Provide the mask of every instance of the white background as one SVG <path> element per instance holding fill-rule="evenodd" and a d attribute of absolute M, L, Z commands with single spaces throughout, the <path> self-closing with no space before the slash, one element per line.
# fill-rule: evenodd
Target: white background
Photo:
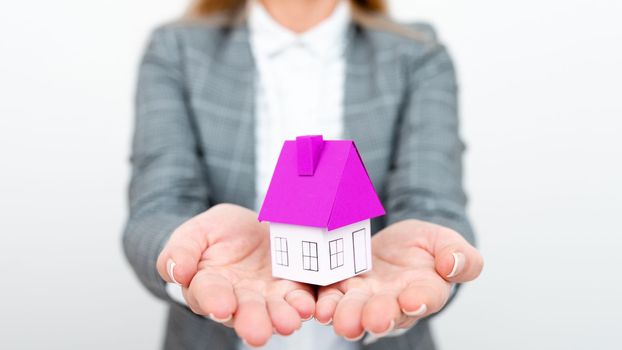
<path fill-rule="evenodd" d="M 462 89 L 463 132 L 468 143 L 466 184 L 472 198 L 470 209 L 487 265 L 480 280 L 464 288 L 457 301 L 435 321 L 435 332 L 442 349 L 584 349 L 619 349 L 621 345 L 622 245 L 622 4 L 619 0 L 518 1 L 470 0 L 394 0 L 393 13 L 401 19 L 425 19 L 434 22 L 457 61 Z M 154 349 L 161 343 L 165 307 L 147 294 L 131 273 L 121 253 L 120 234 L 126 213 L 125 193 L 134 83 L 138 59 L 150 28 L 183 12 L 185 1 L 146 0 L 120 1 L 37 0 L 33 1 L 3 1 L 0 5 L 0 308 L 0 349 Z"/>

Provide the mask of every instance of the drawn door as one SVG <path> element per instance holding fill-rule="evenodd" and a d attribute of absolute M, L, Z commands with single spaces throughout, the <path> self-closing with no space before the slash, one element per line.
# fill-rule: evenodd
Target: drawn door
<path fill-rule="evenodd" d="M 359 273 L 363 271 L 367 270 L 368 266 L 367 261 L 367 237 L 365 228 L 352 232 L 353 251 L 354 261 L 354 268 L 355 274 Z"/>

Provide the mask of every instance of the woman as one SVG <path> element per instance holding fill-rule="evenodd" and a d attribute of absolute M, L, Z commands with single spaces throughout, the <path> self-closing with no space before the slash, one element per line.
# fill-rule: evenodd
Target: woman
<path fill-rule="evenodd" d="M 124 236 L 125 253 L 143 284 L 158 297 L 171 301 L 164 282 L 175 282 L 181 286 L 183 303 L 171 303 L 165 343 L 166 349 L 234 349 L 266 345 L 273 333 L 280 334 L 267 344 L 270 349 L 301 347 L 348 349 L 354 348 L 433 349 L 426 317 L 441 310 L 455 290 L 454 284 L 476 279 L 482 267 L 482 258 L 472 246 L 474 236 L 465 214 L 465 197 L 461 183 L 461 155 L 464 147 L 459 139 L 455 80 L 452 62 L 428 25 L 398 26 L 385 18 L 383 1 L 295 0 L 199 0 L 187 19 L 155 30 L 140 67 L 130 193 L 130 216 Z M 257 204 L 262 201 L 283 140 L 306 134 L 322 134 L 327 138 L 353 138 L 388 214 L 373 223 L 373 271 L 323 288 L 272 278 L 267 225 L 257 222 Z M 302 322 L 313 317 L 319 322 L 308 322 L 301 328 Z"/>

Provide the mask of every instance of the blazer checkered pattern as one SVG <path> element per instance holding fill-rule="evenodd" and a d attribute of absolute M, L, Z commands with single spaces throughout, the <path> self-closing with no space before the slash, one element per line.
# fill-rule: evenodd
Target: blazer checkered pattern
<path fill-rule="evenodd" d="M 125 254 L 141 282 L 157 297 L 170 301 L 155 267 L 157 257 L 173 230 L 184 221 L 218 203 L 233 203 L 253 209 L 255 201 L 254 112 L 256 69 L 249 44 L 248 30 L 244 19 L 236 22 L 187 21 L 164 25 L 154 31 L 140 67 L 136 100 L 136 118 L 131 161 L 133 170 L 129 193 L 130 213 L 123 237 Z M 353 16 L 348 36 L 344 104 L 345 137 L 354 140 L 387 212 L 385 217 L 373 221 L 372 232 L 402 219 L 415 218 L 437 223 L 455 229 L 473 243 L 475 238 L 465 213 L 466 198 L 462 186 L 461 158 L 464 148 L 460 138 L 457 109 L 457 89 L 453 64 L 446 50 L 437 40 L 431 27 L 424 24 L 401 27 L 382 19 Z M 232 330 L 195 314 L 171 301 L 164 349 L 235 349 L 238 340 Z M 434 349 L 427 321 L 423 320 L 402 336 L 382 339 L 365 349 Z"/>

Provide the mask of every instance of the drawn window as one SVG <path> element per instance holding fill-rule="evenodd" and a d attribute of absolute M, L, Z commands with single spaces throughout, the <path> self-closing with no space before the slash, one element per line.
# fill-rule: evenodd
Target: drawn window
<path fill-rule="evenodd" d="M 330 266 L 331 270 L 340 267 L 344 265 L 344 255 L 343 238 L 338 238 L 340 239 L 333 240 L 329 242 Z"/>
<path fill-rule="evenodd" d="M 288 254 L 288 250 L 287 239 L 282 237 L 275 237 L 274 241 L 275 249 L 275 263 L 278 265 L 289 266 Z"/>
<path fill-rule="evenodd" d="M 302 248 L 303 268 L 304 270 L 313 271 L 319 271 L 318 264 L 318 257 L 317 244 L 316 242 L 302 241 Z"/>

